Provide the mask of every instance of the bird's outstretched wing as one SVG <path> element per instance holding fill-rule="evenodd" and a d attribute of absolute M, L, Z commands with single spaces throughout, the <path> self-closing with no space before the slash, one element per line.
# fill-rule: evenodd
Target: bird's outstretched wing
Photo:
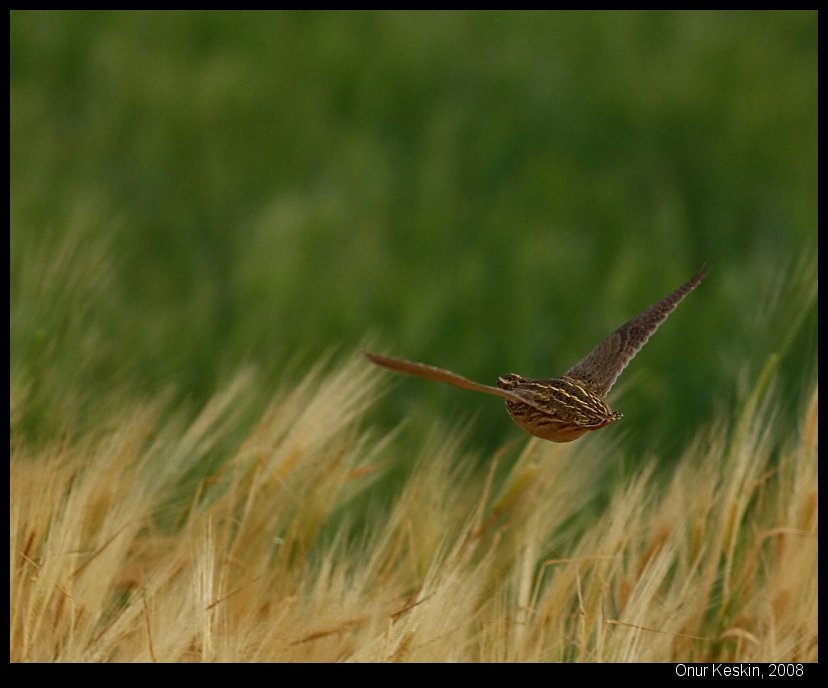
<path fill-rule="evenodd" d="M 535 402 L 516 393 L 496 387 L 478 383 L 450 371 L 426 364 L 382 355 L 370 352 L 364 352 L 365 356 L 374 363 L 380 366 L 402 373 L 452 385 L 460 388 L 496 396 L 515 402 L 531 406 L 543 412 L 547 412 Z"/>
<path fill-rule="evenodd" d="M 657 329 L 677 306 L 707 275 L 707 270 L 704 266 L 696 275 L 683 285 L 659 301 L 647 310 L 620 327 L 599 344 L 582 360 L 564 375 L 582 381 L 594 392 L 601 397 L 605 397 L 620 374 Z"/>

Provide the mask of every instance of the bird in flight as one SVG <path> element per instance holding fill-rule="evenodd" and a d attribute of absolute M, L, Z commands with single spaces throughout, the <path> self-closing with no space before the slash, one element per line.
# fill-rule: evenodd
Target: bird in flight
<path fill-rule="evenodd" d="M 616 330 L 594 348 L 587 356 L 561 376 L 554 378 L 530 379 L 513 373 L 500 376 L 496 387 L 478 383 L 450 371 L 422 363 L 365 352 L 365 356 L 375 364 L 401 373 L 420 377 L 503 398 L 508 412 L 516 424 L 531 435 L 555 442 L 569 442 L 590 431 L 598 430 L 619 420 L 623 414 L 610 408 L 604 400 L 620 374 L 658 328 L 678 305 L 706 276 L 707 270 L 703 268 L 683 285 Z"/>

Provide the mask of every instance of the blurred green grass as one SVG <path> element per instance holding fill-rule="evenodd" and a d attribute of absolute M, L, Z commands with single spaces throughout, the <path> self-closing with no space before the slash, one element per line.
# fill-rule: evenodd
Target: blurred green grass
<path fill-rule="evenodd" d="M 609 401 L 626 415 L 618 430 L 632 452 L 677 453 L 683 442 L 743 397 L 771 355 L 780 353 L 780 397 L 794 410 L 817 355 L 817 13 L 811 12 L 12 12 L 10 22 L 10 355 L 13 432 L 35 439 L 115 421 L 112 398 L 166 394 L 197 407 L 243 366 L 255 370 L 263 402 L 278 384 L 295 380 L 326 351 L 346 353 L 370 338 L 383 351 L 440 365 L 487 383 L 506 371 L 539 377 L 561 374 L 610 331 L 683 282 L 706 261 L 712 272 L 628 368 Z M 379 424 L 410 418 L 407 433 L 474 419 L 470 443 L 493 446 L 518 435 L 497 401 L 401 377 L 375 415 Z"/>

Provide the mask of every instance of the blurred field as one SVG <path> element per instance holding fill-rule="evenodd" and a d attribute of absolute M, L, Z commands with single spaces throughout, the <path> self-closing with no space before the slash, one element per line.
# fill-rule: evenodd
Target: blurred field
<path fill-rule="evenodd" d="M 471 660 L 816 659 L 817 41 L 817 12 L 13 12 L 10 16 L 10 235 L 11 659 Z M 536 377 L 561 374 L 617 326 L 681 284 L 705 262 L 712 270 L 627 369 L 608 399 L 624 420 L 569 447 L 526 441 L 494 399 L 377 371 L 353 357 L 362 346 L 446 367 L 485 383 L 508 371 Z"/>
<path fill-rule="evenodd" d="M 629 446 L 678 452 L 697 426 L 741 399 L 747 388 L 741 370 L 756 374 L 769 354 L 783 352 L 781 393 L 792 403 L 805 379 L 801 364 L 816 354 L 816 306 L 795 291 L 815 291 L 815 262 L 803 279 L 802 260 L 815 258 L 817 235 L 817 13 L 429 13 L 14 13 L 10 22 L 11 382 L 29 391 L 20 427 L 34 436 L 101 420 L 111 390 L 149 399 L 173 386 L 182 400 L 203 403 L 243 365 L 254 366 L 263 400 L 281 380 L 294 379 L 331 347 L 349 351 L 371 335 L 390 353 L 432 362 L 485 382 L 511 371 L 537 377 L 562 373 L 615 327 L 681 283 L 706 261 L 712 275 L 627 371 L 617 397 Z M 435 386 L 401 382 L 377 419 L 390 427 L 407 414 L 415 437 L 444 417 L 449 425 L 477 417 L 472 443 L 490 450 L 514 434 L 498 407 Z M 796 308 L 765 317 L 775 298 L 798 303 Z M 86 275 L 86 283 L 72 282 L 64 267 Z"/>

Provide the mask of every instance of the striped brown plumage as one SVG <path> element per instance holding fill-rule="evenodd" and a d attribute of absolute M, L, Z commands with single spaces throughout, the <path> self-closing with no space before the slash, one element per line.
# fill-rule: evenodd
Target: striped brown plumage
<path fill-rule="evenodd" d="M 497 387 L 477 383 L 452 372 L 426 364 L 366 352 L 367 358 L 376 364 L 396 371 L 504 398 L 508 412 L 517 425 L 532 435 L 555 442 L 569 442 L 590 431 L 599 429 L 618 421 L 623 415 L 611 408 L 603 401 L 620 374 L 657 329 L 677 306 L 706 276 L 707 270 L 703 269 L 686 283 L 616 330 L 600 343 L 582 360 L 558 378 L 530 379 L 513 373 L 499 377 Z"/>

